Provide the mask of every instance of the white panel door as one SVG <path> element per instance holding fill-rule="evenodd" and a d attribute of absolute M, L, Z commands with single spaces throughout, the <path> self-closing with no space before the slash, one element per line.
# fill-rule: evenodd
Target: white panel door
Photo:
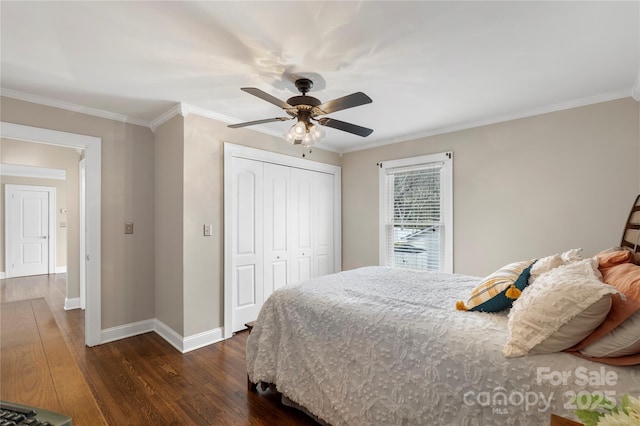
<path fill-rule="evenodd" d="M 291 282 L 295 283 L 304 281 L 314 276 L 313 265 L 313 245 L 312 240 L 313 206 L 314 172 L 301 169 L 291 168 L 291 196 L 289 200 L 292 206 L 291 213 L 290 229 L 291 237 Z"/>
<path fill-rule="evenodd" d="M 8 206 L 11 225 L 9 229 L 11 242 L 11 265 L 8 265 L 12 277 L 39 275 L 49 273 L 49 192 L 40 190 L 15 190 L 10 193 L 11 199 Z"/>
<path fill-rule="evenodd" d="M 268 163 L 264 163 L 264 170 L 264 292 L 265 301 L 270 295 L 274 291 L 290 282 L 289 243 L 289 232 L 288 225 L 291 206 L 289 202 L 291 167 L 284 166 Z"/>
<path fill-rule="evenodd" d="M 233 258 L 232 262 L 233 304 L 233 332 L 243 329 L 245 323 L 255 320 L 264 301 L 263 284 L 263 227 L 264 223 L 263 212 L 263 163 L 256 161 L 239 158 L 233 158 L 232 209 L 235 220 L 232 239 Z"/>
<path fill-rule="evenodd" d="M 334 197 L 334 179 L 333 175 L 319 172 L 314 173 L 313 190 L 313 224 L 312 228 L 313 242 L 313 277 L 330 274 L 334 272 Z"/>

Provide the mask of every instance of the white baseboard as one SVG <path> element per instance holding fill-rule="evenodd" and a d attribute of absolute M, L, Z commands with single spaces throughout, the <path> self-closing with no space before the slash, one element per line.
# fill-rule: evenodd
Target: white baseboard
<path fill-rule="evenodd" d="M 183 337 L 178 333 L 158 319 L 154 319 L 155 327 L 154 331 L 175 348 L 180 352 L 184 353 L 183 348 L 184 346 L 183 341 Z"/>
<path fill-rule="evenodd" d="M 5 279 L 6 275 L 5 272 L 0 272 L 0 279 Z"/>
<path fill-rule="evenodd" d="M 67 273 L 67 267 L 65 266 L 61 266 L 59 267 L 55 267 L 55 274 L 58 274 Z"/>
<path fill-rule="evenodd" d="M 220 341 L 224 340 L 223 335 L 223 327 L 218 328 L 214 329 L 184 338 L 183 341 L 183 354 L 209 345 Z"/>
<path fill-rule="evenodd" d="M 218 328 L 214 329 L 194 335 L 184 338 L 183 337 L 161 321 L 157 319 L 155 321 L 156 326 L 155 331 L 159 335 L 175 348 L 182 353 L 186 353 L 223 340 L 223 328 Z"/>
<path fill-rule="evenodd" d="M 122 339 L 149 332 L 154 330 L 154 320 L 152 319 L 124 325 L 102 330 L 101 333 L 101 342 L 102 344 Z"/>
<path fill-rule="evenodd" d="M 78 297 L 74 298 L 65 298 L 64 309 L 64 310 L 68 310 L 79 309 L 80 307 L 80 299 L 81 298 Z"/>
<path fill-rule="evenodd" d="M 186 353 L 223 340 L 223 328 L 217 328 L 184 338 L 178 333 L 158 319 L 152 319 L 102 330 L 102 344 L 153 331 L 182 353 Z"/>

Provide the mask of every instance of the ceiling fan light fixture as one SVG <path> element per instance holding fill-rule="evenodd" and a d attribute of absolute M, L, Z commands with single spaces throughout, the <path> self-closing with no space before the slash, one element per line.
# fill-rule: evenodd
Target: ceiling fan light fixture
<path fill-rule="evenodd" d="M 311 123 L 307 120 L 301 119 L 299 118 L 298 122 L 289 129 L 289 131 L 284 134 L 285 141 L 293 144 L 300 143 L 304 146 L 311 146 L 317 142 L 320 142 L 326 135 L 325 131 L 320 127 Z"/>
<path fill-rule="evenodd" d="M 306 147 L 309 147 L 313 145 L 315 141 L 310 132 L 309 132 L 307 133 L 306 133 L 302 140 L 302 145 Z"/>
<path fill-rule="evenodd" d="M 320 141 L 324 138 L 326 134 L 325 132 L 320 126 L 316 125 L 312 125 L 311 131 L 310 132 L 312 137 L 315 142 Z"/>
<path fill-rule="evenodd" d="M 297 139 L 301 139 L 307 132 L 307 128 L 306 124 L 302 121 L 298 121 L 293 127 L 292 125 L 291 131 L 293 134 Z"/>

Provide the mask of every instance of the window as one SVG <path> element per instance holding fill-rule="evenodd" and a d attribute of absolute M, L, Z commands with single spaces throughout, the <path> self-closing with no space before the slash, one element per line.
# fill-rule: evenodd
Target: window
<path fill-rule="evenodd" d="M 445 153 L 388 161 L 380 163 L 379 185 L 380 186 L 380 265 L 453 273 L 453 267 L 452 152 Z"/>

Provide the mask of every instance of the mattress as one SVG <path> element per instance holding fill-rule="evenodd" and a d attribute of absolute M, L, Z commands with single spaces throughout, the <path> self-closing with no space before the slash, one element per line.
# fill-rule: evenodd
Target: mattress
<path fill-rule="evenodd" d="M 624 393 L 640 394 L 640 367 L 621 367 L 599 364 L 564 353 L 506 359 L 501 352 L 507 338 L 507 312 L 491 313 L 455 311 L 455 301 L 466 297 L 481 279 L 476 277 L 377 267 L 367 267 L 317 278 L 295 285 L 286 286 L 273 293 L 265 303 L 247 341 L 246 356 L 249 379 L 254 383 L 262 382 L 275 384 L 278 391 L 323 421 L 335 425 L 548 425 L 551 413 L 575 419 L 573 411 L 597 400 L 600 395 L 619 401 Z"/>

